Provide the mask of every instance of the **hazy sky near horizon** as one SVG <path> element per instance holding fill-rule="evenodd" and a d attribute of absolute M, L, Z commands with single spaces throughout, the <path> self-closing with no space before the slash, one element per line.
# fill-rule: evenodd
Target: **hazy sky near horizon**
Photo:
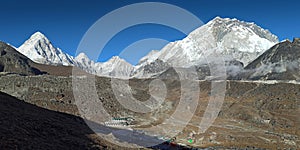
<path fill-rule="evenodd" d="M 214 1 L 204 0 L 159 0 L 146 1 L 132 0 L 128 1 L 122 0 L 87 0 L 61 1 L 45 0 L 41 1 L 35 0 L 29 0 L 23 1 L 19 0 L 1 1 L 0 17 L 1 15 L 0 36 L 0 40 L 11 44 L 18 47 L 35 32 L 39 31 L 45 34 L 54 46 L 58 47 L 67 53 L 74 56 L 78 45 L 85 32 L 100 18 L 106 14 L 114 10 L 127 5 L 139 2 L 162 2 L 175 5 L 187 10 L 195 15 L 205 23 L 217 16 L 233 18 L 249 22 L 253 22 L 262 27 L 269 30 L 274 34 L 278 36 L 279 40 L 290 39 L 294 37 L 300 37 L 300 8 L 300 1 L 294 0 L 279 1 L 269 0 L 254 0 L 250 1 L 244 0 L 218 0 Z M 166 41 L 174 41 L 184 38 L 186 35 L 174 29 L 162 25 L 146 24 L 131 27 L 117 34 L 105 47 L 99 57 L 98 61 L 105 61 L 115 55 L 119 55 L 122 50 L 134 42 L 147 38 L 160 38 Z M 142 52 L 137 52 L 135 56 L 125 58 L 134 65 L 141 56 L 145 54 L 145 50 Z M 154 49 L 159 49 L 163 46 L 163 42 L 159 47 L 146 47 L 147 51 Z"/>

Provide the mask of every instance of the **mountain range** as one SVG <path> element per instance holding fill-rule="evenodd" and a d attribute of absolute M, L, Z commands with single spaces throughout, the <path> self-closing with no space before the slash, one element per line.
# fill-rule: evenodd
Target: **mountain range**
<path fill-rule="evenodd" d="M 75 57 L 63 52 L 61 49 L 54 47 L 50 41 L 45 35 L 40 32 L 36 32 L 17 49 L 21 53 L 29 58 L 33 61 L 37 63 L 51 65 L 55 65 L 74 66 L 78 67 L 90 73 L 103 76 L 119 76 L 117 77 L 127 76 L 134 67 L 128 63 L 124 60 L 116 56 L 112 58 L 106 62 L 102 63 L 96 63 L 88 58 L 87 54 L 81 53 Z"/>
<path fill-rule="evenodd" d="M 101 76 L 105 76 L 121 78 L 133 78 L 166 77 L 164 74 L 170 73 L 170 68 L 180 68 L 187 69 L 195 66 L 198 73 L 199 79 L 205 79 L 210 73 L 210 66 L 207 59 L 224 59 L 228 77 L 234 76 L 238 78 L 254 79 L 258 78 L 263 79 L 270 79 L 262 77 L 268 73 L 259 73 L 259 70 L 267 71 L 259 66 L 259 62 L 264 64 L 263 66 L 278 67 L 278 64 L 271 64 L 273 61 L 266 63 L 266 56 L 270 59 L 266 52 L 271 48 L 278 50 L 278 48 L 272 47 L 279 42 L 277 36 L 253 23 L 246 22 L 235 19 L 217 17 L 204 25 L 194 30 L 182 40 L 171 42 L 160 50 L 153 50 L 147 55 L 140 59 L 138 64 L 134 66 L 117 56 L 115 56 L 106 62 L 95 62 L 89 59 L 86 54 L 81 53 L 75 57 L 63 52 L 61 49 L 55 47 L 45 35 L 40 32 L 36 32 L 16 50 L 37 63 L 57 66 L 61 65 L 66 66 L 75 66 L 89 73 Z M 284 51 L 286 47 L 296 46 L 290 42 L 290 46 L 286 41 L 277 45 L 283 45 L 280 51 Z M 282 62 L 290 57 L 280 56 Z M 283 52 L 282 53 L 282 55 L 291 55 Z M 273 58 L 278 60 L 279 55 Z M 298 38 L 295 42 L 297 47 Z"/>

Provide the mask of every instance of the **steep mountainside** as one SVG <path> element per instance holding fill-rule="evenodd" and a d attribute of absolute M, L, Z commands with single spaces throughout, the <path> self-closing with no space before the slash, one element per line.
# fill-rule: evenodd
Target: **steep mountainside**
<path fill-rule="evenodd" d="M 14 48 L 7 44 L 3 42 L 0 42 L 0 72 L 5 72 L 21 74 L 26 75 L 35 75 L 42 74 L 42 72 L 33 66 L 33 62 L 25 56 L 20 53 L 14 49 Z"/>
<path fill-rule="evenodd" d="M 291 42 L 287 40 L 283 42 L 277 44 L 268 50 L 247 66 L 244 68 L 246 69 L 252 74 L 248 75 L 251 80 L 252 79 L 264 79 L 275 80 L 273 79 L 282 80 L 299 80 L 300 82 L 300 38 L 296 38 Z"/>

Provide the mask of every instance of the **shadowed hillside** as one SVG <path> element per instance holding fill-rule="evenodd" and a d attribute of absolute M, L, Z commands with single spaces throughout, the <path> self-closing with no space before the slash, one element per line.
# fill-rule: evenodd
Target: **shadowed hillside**
<path fill-rule="evenodd" d="M 93 133 L 88 127 L 85 123 L 83 119 L 74 116 L 48 110 L 27 103 L 17 99 L 9 95 L 0 92 L 0 121 L 1 119 L 0 128 L 0 149 L 111 149 L 106 146 L 99 140 L 91 139 Z"/>
<path fill-rule="evenodd" d="M 35 75 L 42 74 L 42 72 L 31 65 L 33 62 L 25 56 L 18 52 L 12 47 L 0 41 L 0 72 L 7 72 L 20 74 L 27 75 Z"/>

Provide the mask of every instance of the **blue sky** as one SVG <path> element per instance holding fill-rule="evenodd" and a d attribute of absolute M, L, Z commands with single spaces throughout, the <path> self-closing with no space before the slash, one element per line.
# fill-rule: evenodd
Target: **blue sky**
<path fill-rule="evenodd" d="M 37 31 L 44 33 L 52 42 L 55 46 L 60 48 L 64 51 L 74 56 L 78 45 L 82 37 L 89 28 L 100 18 L 106 14 L 120 7 L 139 2 L 145 2 L 147 1 L 129 0 L 87 0 L 81 1 L 77 0 L 71 1 L 29 0 L 23 1 L 12 0 L 1 2 L 0 17 L 1 15 L 0 36 L 0 40 L 11 44 L 17 47 L 21 45 L 30 35 Z M 300 17 L 300 1 L 296 0 L 275 1 L 273 0 L 221 0 L 217 1 L 201 0 L 159 0 L 161 1 L 152 0 L 152 2 L 162 2 L 172 4 L 180 7 L 189 11 L 195 15 L 205 23 L 217 16 L 235 18 L 246 21 L 253 22 L 264 28 L 268 29 L 273 33 L 278 36 L 280 40 L 287 39 L 291 39 L 294 37 L 299 37 Z M 136 41 L 148 38 L 160 38 L 166 41 L 173 41 L 181 39 L 186 36 L 182 32 L 162 25 L 146 24 L 131 27 L 117 34 L 106 46 L 99 57 L 98 61 L 105 61 L 114 55 L 118 55 L 125 48 Z M 139 53 L 137 49 L 136 55 L 125 58 L 132 63 L 136 63 L 139 57 L 145 54 L 145 50 Z M 147 47 L 144 49 L 160 49 L 163 45 L 163 41 L 160 46 L 154 47 Z"/>

